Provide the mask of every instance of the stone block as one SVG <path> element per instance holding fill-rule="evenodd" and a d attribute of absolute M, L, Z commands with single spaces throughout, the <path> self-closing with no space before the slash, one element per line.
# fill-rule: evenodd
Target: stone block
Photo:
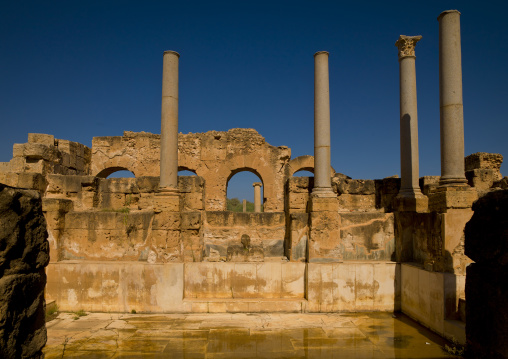
<path fill-rule="evenodd" d="M 281 296 L 282 285 L 281 262 L 265 262 L 256 264 L 256 277 L 257 285 L 258 297 L 269 298 L 280 298 Z"/>
<path fill-rule="evenodd" d="M 106 179 L 100 179 L 100 191 L 106 193 L 120 193 L 124 194 L 131 193 L 139 193 L 139 189 L 137 186 L 137 182 L 136 178 L 110 178 Z"/>
<path fill-rule="evenodd" d="M 53 135 L 43 134 L 33 133 L 29 133 L 28 136 L 28 143 L 35 143 L 42 144 L 46 146 L 54 146 L 55 144 L 55 140 Z"/>
<path fill-rule="evenodd" d="M 305 261 L 307 256 L 307 247 L 309 235 L 309 228 L 308 219 L 309 215 L 306 213 L 292 213 L 290 217 L 290 244 L 289 253 L 291 261 Z"/>
<path fill-rule="evenodd" d="M 42 210 L 45 212 L 62 212 L 64 213 L 69 212 L 73 210 L 73 202 L 72 200 L 57 198 L 47 198 L 47 197 L 42 199 Z"/>
<path fill-rule="evenodd" d="M 376 211 L 376 195 L 367 195 L 347 194 L 343 194 L 338 197 L 338 202 L 340 211 L 353 211 L 351 210 L 360 211 Z"/>
<path fill-rule="evenodd" d="M 349 179 L 345 178 L 341 179 L 337 182 L 337 190 L 340 195 L 345 194 L 368 195 L 375 195 L 375 183 L 373 180 L 353 179 Z"/>
<path fill-rule="evenodd" d="M 339 214 L 336 212 L 311 212 L 310 217 L 310 239 L 308 243 L 308 258 L 310 262 L 335 262 L 342 261 L 342 251 L 340 243 Z"/>
<path fill-rule="evenodd" d="M 184 298 L 233 298 L 232 287 L 233 273 L 235 264 L 233 263 L 209 263 L 204 262 L 200 263 L 185 263 L 185 285 Z"/>
<path fill-rule="evenodd" d="M 503 157 L 501 154 L 478 152 L 465 157 L 465 171 L 471 171 L 475 169 L 491 169 L 499 171 L 503 161 Z"/>
<path fill-rule="evenodd" d="M 440 176 L 424 176 L 419 178 L 419 185 L 421 190 L 423 194 L 427 196 L 434 191 L 439 184 Z"/>
<path fill-rule="evenodd" d="M 344 260 L 391 260 L 395 250 L 394 217 L 392 213 L 340 213 L 340 239 L 342 255 Z"/>
<path fill-rule="evenodd" d="M 202 223 L 201 218 L 201 212 L 182 212 L 181 215 L 181 228 L 184 229 L 198 229 L 200 228 Z"/>
<path fill-rule="evenodd" d="M 159 177 L 141 176 L 135 178 L 135 184 L 139 191 L 139 192 L 144 193 L 150 193 L 155 192 L 158 190 L 159 184 Z"/>
<path fill-rule="evenodd" d="M 281 298 L 305 298 L 305 281 L 306 263 L 282 263 L 281 268 Z"/>
<path fill-rule="evenodd" d="M 170 229 L 172 230 L 176 230 L 180 229 L 181 225 L 181 214 L 178 212 L 170 212 L 164 211 L 166 212 L 160 212 L 155 214 L 153 220 L 152 227 L 154 230 L 158 230 L 162 229 L 166 230 Z"/>
<path fill-rule="evenodd" d="M 13 157 L 23 157 L 24 155 L 24 144 L 14 144 L 13 147 Z"/>
<path fill-rule="evenodd" d="M 231 289 L 233 298 L 254 298 L 259 297 L 259 293 L 257 274 L 257 268 L 256 263 L 235 263 L 233 272 L 232 273 Z"/>
<path fill-rule="evenodd" d="M 45 177 L 39 173 L 20 173 L 18 177 L 18 187 L 28 189 L 33 189 L 41 192 L 45 191 L 47 185 Z"/>
<path fill-rule="evenodd" d="M 466 185 L 465 186 L 449 187 L 438 187 L 435 192 L 429 195 L 429 211 L 441 212 L 442 213 L 452 208 L 470 208 L 475 200 L 478 198 L 477 192 L 470 187 Z"/>
<path fill-rule="evenodd" d="M 177 194 L 171 194 L 160 192 L 162 193 L 156 193 L 153 198 L 153 203 L 154 211 L 157 213 L 164 211 L 174 212 L 178 212 L 180 209 L 180 196 Z"/>
<path fill-rule="evenodd" d="M 18 187 L 18 181 L 19 175 L 18 173 L 8 172 L 6 173 L 0 173 L 0 184 L 4 184 L 11 187 Z"/>
<path fill-rule="evenodd" d="M 203 195 L 202 191 L 197 193 L 185 193 L 183 196 L 183 210 L 186 211 L 195 211 L 202 210 L 204 209 L 203 204 Z"/>
<path fill-rule="evenodd" d="M 473 187 L 478 191 L 486 191 L 492 187 L 496 181 L 501 180 L 501 175 L 499 171 L 492 169 L 474 169 L 465 173 L 469 185 Z"/>
<path fill-rule="evenodd" d="M 332 198 L 325 198 L 313 197 L 311 201 L 311 203 L 310 208 L 311 212 L 334 212 L 334 213 L 338 212 L 339 205 L 337 200 L 338 199 L 334 197 Z"/>

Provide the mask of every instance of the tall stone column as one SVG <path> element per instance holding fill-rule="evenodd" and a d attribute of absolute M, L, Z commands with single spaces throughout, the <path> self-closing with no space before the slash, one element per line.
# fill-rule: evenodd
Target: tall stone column
<path fill-rule="evenodd" d="M 179 53 L 172 51 L 165 51 L 163 55 L 163 70 L 162 93 L 161 118 L 160 177 L 160 189 L 164 191 L 176 192 L 178 188 L 178 79 Z"/>
<path fill-rule="evenodd" d="M 445 186 L 462 185 L 466 183 L 464 163 L 464 136 L 463 113 L 462 80 L 461 57 L 460 18 L 460 12 L 456 10 L 449 10 L 441 13 L 438 18 L 439 24 L 439 73 L 440 95 L 440 125 L 441 147 L 441 174 L 440 185 Z"/>
<path fill-rule="evenodd" d="M 398 195 L 396 208 L 399 210 L 422 211 L 426 211 L 428 204 L 427 198 L 422 194 L 419 185 L 419 165 L 418 142 L 417 99 L 415 61 L 415 49 L 416 43 L 423 37 L 419 36 L 410 36 L 400 35 L 395 45 L 398 49 L 400 85 L 400 139 L 401 173 L 401 187 Z"/>
<path fill-rule="evenodd" d="M 261 202 L 262 204 L 261 197 L 261 189 L 262 183 L 258 182 L 254 182 L 256 183 L 253 183 L 254 191 L 254 212 L 261 212 Z"/>
<path fill-rule="evenodd" d="M 329 53 L 325 51 L 321 51 L 314 54 L 315 64 L 314 101 L 314 186 L 312 192 L 313 196 L 324 197 L 336 197 L 331 187 L 330 166 L 331 166 L 330 151 L 330 104 L 328 59 Z"/>

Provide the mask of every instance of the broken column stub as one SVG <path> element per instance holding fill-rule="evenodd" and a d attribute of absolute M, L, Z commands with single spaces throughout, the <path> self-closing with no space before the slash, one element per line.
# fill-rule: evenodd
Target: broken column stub
<path fill-rule="evenodd" d="M 254 212 L 261 212 L 261 202 L 262 204 L 261 195 L 261 189 L 262 183 L 258 182 L 254 182 L 256 183 L 253 183 L 254 191 Z"/>
<path fill-rule="evenodd" d="M 162 92 L 161 115 L 161 138 L 160 142 L 161 146 L 160 153 L 161 158 L 160 163 L 160 191 L 177 192 L 178 188 L 178 91 L 178 79 L 179 53 L 172 51 L 165 51 L 163 55 L 163 71 Z"/>
<path fill-rule="evenodd" d="M 331 164 L 330 153 L 330 106 L 329 83 L 328 57 L 329 53 L 325 51 L 321 51 L 314 54 L 315 64 L 314 101 L 314 187 L 312 191 L 313 196 L 324 197 L 336 197 L 331 186 L 330 168 Z"/>
<path fill-rule="evenodd" d="M 464 136 L 461 59 L 460 24 L 460 13 L 456 10 L 449 10 L 441 13 L 438 18 L 439 24 L 439 72 L 440 94 L 440 127 L 441 149 L 441 172 L 440 185 L 429 197 L 429 211 L 446 212 L 451 208 L 469 208 L 477 198 L 477 193 L 467 183 L 464 164 Z"/>
<path fill-rule="evenodd" d="M 415 61 L 415 49 L 416 43 L 423 37 L 419 36 L 410 36 L 400 35 L 395 45 L 398 49 L 400 84 L 400 129 L 401 173 L 401 187 L 395 203 L 395 208 L 400 211 L 410 211 L 425 212 L 428 208 L 428 198 L 422 194 L 419 185 L 419 165 L 418 142 L 417 99 Z"/>

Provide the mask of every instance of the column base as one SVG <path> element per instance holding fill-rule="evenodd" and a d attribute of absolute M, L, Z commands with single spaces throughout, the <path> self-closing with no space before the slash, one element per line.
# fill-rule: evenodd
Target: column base
<path fill-rule="evenodd" d="M 404 212 L 411 212 L 424 213 L 428 212 L 429 206 L 429 198 L 421 193 L 407 192 L 399 192 L 393 203 L 394 209 L 395 211 Z"/>
<path fill-rule="evenodd" d="M 314 198 L 337 198 L 337 194 L 333 191 L 331 187 L 322 188 L 320 187 L 317 187 L 313 188 L 311 195 Z"/>
<path fill-rule="evenodd" d="M 472 204 L 478 197 L 477 191 L 466 184 L 460 185 L 445 185 L 437 187 L 433 192 L 429 194 L 429 211 L 432 212 L 446 213 L 448 209 L 463 208 L 471 208 Z"/>
<path fill-rule="evenodd" d="M 441 177 L 439 181 L 439 186 L 441 187 L 458 186 L 462 186 L 467 185 L 467 180 L 465 177 L 457 178 L 445 178 Z"/>

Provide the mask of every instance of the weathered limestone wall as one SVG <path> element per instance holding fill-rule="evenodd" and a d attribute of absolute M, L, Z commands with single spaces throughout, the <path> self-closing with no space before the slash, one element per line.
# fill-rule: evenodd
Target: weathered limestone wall
<path fill-rule="evenodd" d="M 158 187 L 158 178 L 154 177 L 100 179 L 88 176 L 70 176 L 50 175 L 47 196 L 43 200 L 43 209 L 47 219 L 52 261 L 77 259 L 88 260 L 121 260 L 144 261 L 151 263 L 162 263 L 176 261 L 200 261 L 203 248 L 201 230 L 202 225 L 201 212 L 203 208 L 203 180 L 198 177 L 179 177 L 180 201 L 180 211 L 175 213 L 159 210 L 154 202 L 155 193 Z"/>
<path fill-rule="evenodd" d="M 407 263 L 401 263 L 401 311 L 441 335 L 454 342 L 465 344 L 465 334 L 464 323 L 454 320 L 457 316 L 457 310 L 459 298 L 464 295 L 465 275 L 458 276 L 451 273 L 447 273 L 424 270 L 420 266 Z"/>
<path fill-rule="evenodd" d="M 180 170 L 189 170 L 204 178 L 206 195 L 205 210 L 210 211 L 226 210 L 226 193 L 228 180 L 235 174 L 245 170 L 250 171 L 259 176 L 263 184 L 265 201 L 263 207 L 265 212 L 274 212 L 283 211 L 284 205 L 284 181 L 287 175 L 285 169 L 290 157 L 290 151 L 286 146 L 276 147 L 267 144 L 264 138 L 252 129 L 232 129 L 226 132 L 212 131 L 204 133 L 190 134 L 179 134 L 178 162 Z M 94 137 L 92 144 L 92 163 L 91 174 L 106 177 L 110 173 L 121 168 L 132 172 L 137 176 L 159 176 L 160 150 L 160 136 L 148 133 L 125 132 L 123 137 Z"/>
<path fill-rule="evenodd" d="M 220 261 L 245 262 L 255 261 L 282 260 L 284 255 L 285 221 L 285 216 L 283 212 L 253 213 L 239 213 L 220 211 L 206 211 L 203 226 L 203 237 L 205 252 L 204 260 L 212 262 Z"/>
<path fill-rule="evenodd" d="M 5 173 L 9 172 L 16 173 L 38 173 L 44 175 L 54 173 L 68 175 L 84 175 L 90 173 L 91 153 L 89 148 L 81 144 L 67 140 L 55 139 L 53 135 L 28 133 L 28 142 L 24 144 L 13 144 L 13 157 L 9 163 L 3 163 L 0 167 L 1 172 Z"/>
<path fill-rule="evenodd" d="M 465 229 L 465 242 L 466 254 L 475 262 L 468 266 L 466 284 L 466 313 L 467 323 L 466 330 L 468 354 L 476 358 L 508 358 L 508 329 L 506 324 L 508 320 L 508 307 L 506 298 L 508 297 L 508 286 L 506 278 L 508 278 L 508 190 L 501 190 L 492 192 L 479 199 L 473 206 L 474 214 Z"/>
<path fill-rule="evenodd" d="M 286 245 L 286 256 L 292 261 L 306 261 L 307 246 L 310 252 L 312 262 L 334 261 L 333 257 L 342 260 L 393 260 L 392 256 L 395 249 L 394 222 L 393 214 L 387 212 L 391 212 L 391 202 L 397 194 L 400 181 L 394 177 L 381 180 L 354 180 L 338 173 L 332 180 L 332 188 L 337 194 L 337 199 L 326 199 L 332 207 L 322 204 L 320 205 L 324 212 L 309 213 L 310 207 L 310 194 L 313 184 L 313 178 L 305 177 L 295 177 L 289 178 L 286 187 L 288 231 Z M 309 245 L 309 238 L 319 236 L 321 232 L 321 227 L 329 227 L 334 222 L 335 236 L 331 237 L 328 232 L 326 241 L 319 239 Z M 313 222 L 309 224 L 310 216 L 314 216 Z M 324 245 L 328 242 L 328 248 Z"/>
<path fill-rule="evenodd" d="M 0 184 L 0 357 L 8 359 L 21 358 L 42 358 L 42 349 L 46 342 L 45 311 L 44 289 L 46 282 L 46 275 L 44 269 L 49 260 L 49 248 L 47 239 L 46 224 L 42 212 L 40 195 L 35 191 L 21 190 Z"/>

